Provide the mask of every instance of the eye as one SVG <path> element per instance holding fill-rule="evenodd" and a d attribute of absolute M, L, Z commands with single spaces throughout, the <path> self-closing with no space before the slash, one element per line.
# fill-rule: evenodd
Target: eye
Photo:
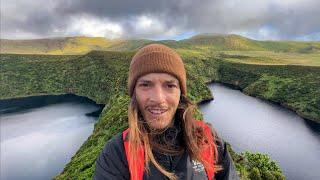
<path fill-rule="evenodd" d="M 167 87 L 170 88 L 176 88 L 178 86 L 175 84 L 168 84 Z"/>
<path fill-rule="evenodd" d="M 148 87 L 149 85 L 149 83 L 143 82 L 144 83 L 139 83 L 139 85 L 137 86 L 142 87 Z"/>

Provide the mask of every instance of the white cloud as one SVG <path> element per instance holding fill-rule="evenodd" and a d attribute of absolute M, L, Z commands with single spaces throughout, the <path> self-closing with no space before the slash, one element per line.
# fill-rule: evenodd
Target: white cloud
<path fill-rule="evenodd" d="M 315 33 L 307 35 L 301 36 L 296 38 L 296 40 L 305 41 L 320 41 L 320 32 L 316 32 L 318 33 Z"/>
<path fill-rule="evenodd" d="M 275 3 L 274 4 L 286 7 L 299 6 L 303 5 L 304 4 L 312 4 L 312 1 L 314 0 L 280 0 L 282 1 L 276 0 L 271 0 L 271 3 Z M 270 1 L 269 2 L 270 4 Z"/>
<path fill-rule="evenodd" d="M 130 22 L 133 26 L 133 30 L 132 30 L 135 34 L 145 36 L 149 36 L 153 34 L 161 34 L 165 32 L 166 30 L 165 25 L 163 22 L 156 18 L 151 16 L 146 15 L 143 15 L 132 18 L 134 19 Z"/>
<path fill-rule="evenodd" d="M 202 0 L 199 2 L 195 0 L 179 0 L 175 1 L 169 0 L 130 0 L 130 2 L 123 0 L 112 1 L 110 0 L 90 0 L 90 2 L 85 0 L 49 0 L 45 1 L 41 0 L 28 1 L 22 0 L 1 0 L 1 38 L 15 38 L 19 37 L 28 38 L 37 36 L 41 37 L 64 36 L 74 36 L 78 35 L 91 36 L 101 36 L 111 38 L 121 37 L 126 38 L 173 39 L 186 32 L 205 33 L 230 33 L 239 32 L 242 34 L 248 34 L 250 38 L 267 39 L 295 39 L 306 36 L 313 38 L 315 33 L 319 33 L 320 25 L 319 21 L 320 11 L 319 12 L 320 1 L 316 0 L 261 0 L 257 1 L 247 0 Z"/>
<path fill-rule="evenodd" d="M 16 30 L 8 32 L 5 33 L 5 35 L 1 29 L 0 34 L 0 38 L 7 39 L 36 39 L 43 38 L 42 36 L 35 33 L 29 32 L 24 31 L 19 29 L 16 29 Z"/>
<path fill-rule="evenodd" d="M 70 24 L 67 28 L 65 32 L 65 35 L 81 35 L 95 37 L 105 37 L 113 39 L 114 38 L 118 38 L 122 36 L 123 34 L 123 29 L 121 25 L 117 23 L 109 21 L 109 20 L 105 18 L 101 19 L 96 18 L 83 15 L 83 16 L 78 17 L 80 16 L 72 17 L 70 20 Z"/>
<path fill-rule="evenodd" d="M 144 15 L 137 18 L 137 23 L 136 28 L 139 30 L 145 30 L 149 28 L 151 28 L 152 25 L 154 25 L 154 20 L 149 17 L 148 17 Z"/>
<path fill-rule="evenodd" d="M 135 38 L 140 37 L 144 38 L 148 38 L 156 40 L 163 39 L 167 39 L 172 38 L 180 33 L 181 33 L 179 28 L 178 25 L 173 27 L 169 27 L 166 23 L 166 22 L 163 18 L 145 14 L 141 15 L 128 19 L 127 23 L 123 23 L 123 26 L 128 25 L 130 25 L 126 28 L 126 32 L 123 37 Z"/>
<path fill-rule="evenodd" d="M 280 35 L 279 31 L 276 30 L 265 26 L 260 28 L 243 31 L 235 31 L 230 33 L 234 34 L 238 34 L 247 37 L 249 37 L 256 40 L 277 40 L 281 38 Z"/>

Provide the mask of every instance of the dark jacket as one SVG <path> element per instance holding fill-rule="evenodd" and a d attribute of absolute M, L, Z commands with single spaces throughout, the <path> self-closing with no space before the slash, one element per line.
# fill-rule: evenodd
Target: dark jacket
<path fill-rule="evenodd" d="M 126 158 L 123 140 L 121 132 L 114 137 L 107 143 L 97 159 L 96 163 L 96 167 L 94 175 L 94 180 L 126 180 L 130 179 L 130 175 L 128 167 L 128 163 Z M 154 152 L 154 155 L 157 161 L 164 167 L 171 172 L 175 172 L 178 177 L 178 179 L 197 180 L 207 179 L 207 176 L 202 164 L 191 160 L 189 156 L 186 152 L 181 155 L 172 156 Z M 216 137 L 216 142 L 218 150 L 218 164 L 223 166 L 223 170 L 215 173 L 215 179 L 220 180 L 238 180 L 239 178 L 236 171 L 233 163 L 225 143 L 220 138 Z M 150 162 L 150 173 L 148 174 L 144 172 L 143 180 L 152 179 L 168 179 Z"/>

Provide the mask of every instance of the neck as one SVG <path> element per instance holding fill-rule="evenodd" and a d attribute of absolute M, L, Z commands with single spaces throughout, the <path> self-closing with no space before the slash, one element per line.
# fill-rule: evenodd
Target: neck
<path fill-rule="evenodd" d="M 150 134 L 152 149 L 161 153 L 168 154 L 180 154 L 183 146 L 183 134 L 181 128 L 181 122 L 178 120 L 173 120 L 171 126 L 166 128 L 162 133 L 156 134 Z"/>

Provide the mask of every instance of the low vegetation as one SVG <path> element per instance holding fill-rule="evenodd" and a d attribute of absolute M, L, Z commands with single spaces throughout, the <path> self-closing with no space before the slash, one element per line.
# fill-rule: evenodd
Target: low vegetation
<path fill-rule="evenodd" d="M 282 65 L 251 65 L 226 61 L 221 60 L 219 64 L 219 76 L 216 81 L 232 85 L 240 89 L 246 94 L 268 100 L 282 105 L 294 111 L 303 118 L 320 123 L 320 67 L 310 66 Z"/>
<path fill-rule="evenodd" d="M 70 93 L 87 97 L 100 104 L 106 105 L 95 126 L 93 133 L 72 158 L 61 173 L 54 179 L 91 179 L 95 166 L 95 160 L 106 142 L 113 136 L 127 127 L 127 107 L 130 99 L 126 94 L 127 74 L 130 61 L 136 49 L 153 41 L 145 40 L 137 40 L 108 42 L 98 38 L 95 43 L 84 38 L 75 40 L 73 47 L 68 48 L 62 47 L 58 54 L 74 54 L 72 55 L 39 55 L 1 54 L 0 61 L 0 80 L 1 86 L 0 99 L 7 99 L 21 97 Z M 229 84 L 247 94 L 278 103 L 295 111 L 302 117 L 320 123 L 320 75 L 318 42 L 306 43 L 283 42 L 278 44 L 274 42 L 260 42 L 237 36 L 227 36 L 217 37 L 197 36 L 188 40 L 178 41 L 161 41 L 157 43 L 163 43 L 175 48 L 183 57 L 187 71 L 188 83 L 188 97 L 195 103 L 213 99 L 210 91 L 206 84 L 213 81 Z M 239 173 L 242 179 L 285 179 L 279 167 L 265 155 L 247 152 L 242 154 L 236 154 L 229 148 Z M 113 51 L 92 51 L 86 54 L 79 54 L 99 47 L 103 46 L 102 50 L 115 50 Z M 36 52 L 43 53 L 54 52 L 52 47 L 45 51 L 41 49 Z M 16 53 L 25 51 L 17 46 L 12 46 L 11 49 L 16 48 Z M 76 48 L 79 43 L 89 48 Z M 312 46 L 311 50 L 307 46 Z"/>

